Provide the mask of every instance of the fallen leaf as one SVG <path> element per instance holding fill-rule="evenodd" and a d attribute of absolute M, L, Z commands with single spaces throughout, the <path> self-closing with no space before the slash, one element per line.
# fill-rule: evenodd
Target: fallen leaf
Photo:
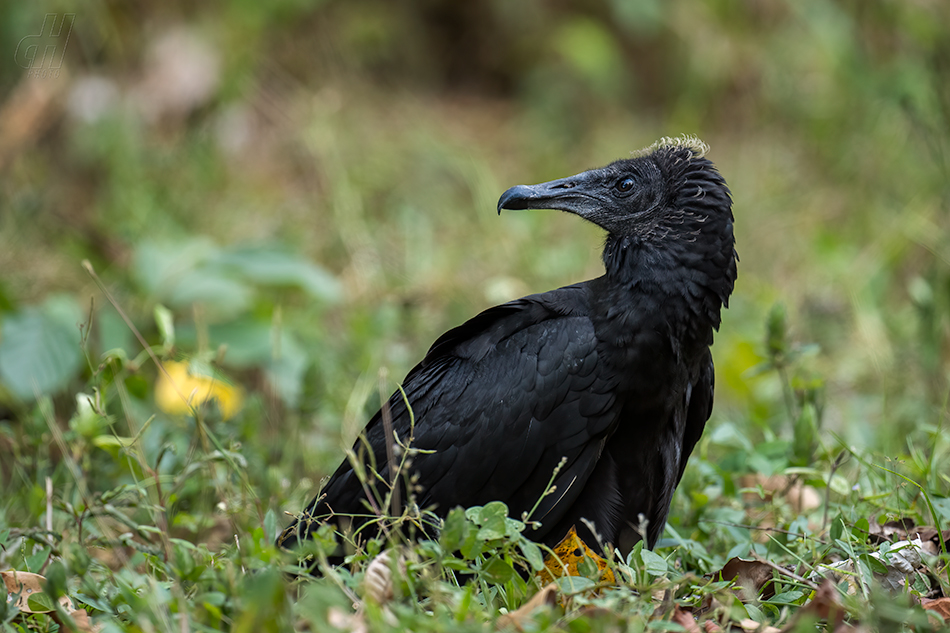
<path fill-rule="evenodd" d="M 500 630 L 512 628 L 518 631 L 522 631 L 531 620 L 536 611 L 543 608 L 546 609 L 555 607 L 557 604 L 557 591 L 555 583 L 550 583 L 537 593 L 527 602 L 515 611 L 502 615 L 496 622 L 496 628 Z"/>
<path fill-rule="evenodd" d="M 772 568 L 762 562 L 734 557 L 727 562 L 719 573 L 724 581 L 735 580 L 741 592 L 741 598 L 745 601 L 752 601 L 758 598 L 769 599 L 775 595 L 775 589 L 772 580 Z"/>
<path fill-rule="evenodd" d="M 58 618 L 54 617 L 60 625 L 60 630 L 71 631 L 77 631 L 80 633 L 99 633 L 105 627 L 101 624 L 93 624 L 86 611 L 79 609 L 69 613 L 73 626 L 67 625 Z"/>
<path fill-rule="evenodd" d="M 875 544 L 879 544 L 885 541 L 906 540 L 908 536 L 915 527 L 914 520 L 907 518 L 885 522 L 884 524 L 872 523 L 869 527 L 870 540 Z"/>
<path fill-rule="evenodd" d="M 683 610 L 678 606 L 676 606 L 670 619 L 673 622 L 678 624 L 684 628 L 687 633 L 701 633 L 701 630 L 695 618 L 692 613 Z"/>
<path fill-rule="evenodd" d="M 902 591 L 907 584 L 909 576 L 916 573 L 921 565 L 921 552 L 925 550 L 925 546 L 919 538 L 912 541 L 899 541 L 889 544 L 887 553 L 877 552 L 870 553 L 870 558 L 880 561 L 880 565 L 886 569 L 886 574 L 874 569 L 874 577 L 888 590 L 898 592 Z M 819 569 L 809 576 L 809 580 L 817 582 L 822 578 L 831 577 L 837 581 L 842 578 L 846 579 L 849 585 L 849 594 L 856 594 L 859 590 L 858 577 L 854 572 L 855 567 L 853 559 L 845 559 L 826 565 L 821 565 Z"/>
<path fill-rule="evenodd" d="M 32 608 L 29 603 L 29 599 L 41 595 L 45 596 L 43 586 L 46 580 L 44 576 L 35 573 L 15 571 L 0 572 L 5 584 L 8 603 L 11 599 L 11 595 L 19 595 L 15 605 L 23 613 L 48 613 L 54 609 L 37 606 L 40 601 L 34 599 Z M 74 611 L 75 607 L 67 596 L 62 596 L 59 600 L 60 605 L 68 611 Z"/>
<path fill-rule="evenodd" d="M 363 578 L 364 594 L 365 598 L 382 605 L 392 601 L 395 596 L 395 588 L 392 577 L 392 565 L 391 550 L 387 550 L 375 557 L 367 567 Z M 399 574 L 406 575 L 406 557 L 400 554 L 396 563 Z"/>
<path fill-rule="evenodd" d="M 786 500 L 795 512 L 803 513 L 821 506 L 821 497 L 814 487 L 803 484 L 799 478 L 786 475 L 778 475 L 766 476 L 759 474 L 740 476 L 739 485 L 744 488 L 760 490 L 765 500 L 772 500 L 777 493 Z M 749 502 L 761 497 L 753 492 L 746 492 L 743 496 Z"/>
<path fill-rule="evenodd" d="M 912 536 L 920 538 L 923 544 L 924 551 L 932 555 L 939 555 L 941 552 L 940 540 L 936 528 L 927 526 L 912 529 Z M 950 529 L 942 532 L 943 541 L 950 547 Z"/>
<path fill-rule="evenodd" d="M 826 578 L 817 589 L 811 601 L 797 613 L 796 621 L 803 617 L 815 616 L 828 622 L 829 628 L 836 629 L 843 623 L 846 612 L 840 600 L 840 595 L 834 583 Z"/>
<path fill-rule="evenodd" d="M 739 623 L 739 627 L 744 631 L 751 633 L 782 633 L 781 629 L 768 625 L 763 625 L 754 620 L 748 618 L 743 620 Z"/>
<path fill-rule="evenodd" d="M 155 399 L 159 408 L 166 413 L 180 415 L 190 415 L 193 409 L 211 400 L 216 400 L 222 417 L 226 420 L 234 416 L 242 407 L 244 396 L 240 388 L 227 382 L 218 372 L 209 371 L 209 375 L 201 373 L 206 368 L 198 368 L 191 363 L 168 360 L 163 363 L 165 371 L 160 373 L 155 389 Z"/>
<path fill-rule="evenodd" d="M 582 576 L 578 569 L 578 565 L 587 557 L 594 562 L 601 573 L 599 578 L 600 582 L 615 583 L 616 581 L 612 570 L 607 567 L 607 561 L 591 550 L 578 535 L 573 525 L 568 533 L 557 546 L 553 548 L 554 556 L 548 555 L 544 561 L 545 569 L 539 571 L 536 575 L 543 585 L 547 585 L 555 579 L 564 576 Z"/>
<path fill-rule="evenodd" d="M 30 77 L 30 73 L 25 73 L 24 77 L 10 93 L 0 109 L 0 170 L 4 169 L 16 156 L 27 151 L 44 132 L 61 117 L 61 96 L 69 82 L 65 71 L 61 77 L 51 78 Z"/>
<path fill-rule="evenodd" d="M 921 606 L 926 610 L 931 611 L 943 618 L 944 622 L 950 622 L 950 598 L 946 597 L 934 599 L 921 598 Z"/>
<path fill-rule="evenodd" d="M 347 613 L 339 607 L 335 606 L 331 606 L 327 613 L 327 623 L 333 628 L 350 633 L 367 633 L 368 627 L 364 616 L 362 612 L 356 613 Z"/>

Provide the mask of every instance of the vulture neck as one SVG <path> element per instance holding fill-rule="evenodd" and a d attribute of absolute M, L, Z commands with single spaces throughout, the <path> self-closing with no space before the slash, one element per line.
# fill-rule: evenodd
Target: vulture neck
<path fill-rule="evenodd" d="M 712 343 L 713 331 L 719 328 L 721 307 L 730 293 L 719 287 L 728 275 L 726 270 L 717 270 L 711 253 L 703 253 L 702 242 L 668 239 L 660 242 L 635 236 L 609 235 L 603 253 L 606 275 L 602 278 L 607 286 L 601 313 L 609 320 L 619 320 L 625 329 L 635 327 L 669 328 L 672 336 L 684 342 L 707 346 Z"/>

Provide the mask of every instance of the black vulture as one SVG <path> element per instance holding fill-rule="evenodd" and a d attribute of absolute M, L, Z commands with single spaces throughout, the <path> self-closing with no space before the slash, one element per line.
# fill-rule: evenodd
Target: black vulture
<path fill-rule="evenodd" d="M 515 519 L 534 508 L 531 519 L 541 523 L 526 534 L 537 541 L 555 545 L 573 525 L 588 544 L 598 548 L 583 519 L 593 525 L 601 541 L 615 545 L 624 556 L 642 536 L 652 548 L 664 527 L 675 487 L 710 415 L 713 402 L 714 372 L 710 346 L 737 277 L 731 194 L 722 176 L 705 156 L 707 146 L 693 137 L 660 140 L 653 146 L 603 167 L 538 185 L 510 187 L 500 198 L 497 209 L 555 209 L 573 213 L 605 229 L 604 276 L 492 307 L 439 337 L 382 409 L 369 422 L 352 451 L 376 464 L 379 476 L 363 485 L 346 459 L 307 508 L 277 539 L 281 546 L 294 546 L 325 522 L 346 515 L 372 516 L 366 497 L 367 486 L 383 493 L 391 478 L 386 436 L 405 443 L 411 432 L 416 453 L 409 464 L 416 505 L 443 517 L 453 508 L 504 501 Z M 554 493 L 543 496 L 555 471 Z"/>

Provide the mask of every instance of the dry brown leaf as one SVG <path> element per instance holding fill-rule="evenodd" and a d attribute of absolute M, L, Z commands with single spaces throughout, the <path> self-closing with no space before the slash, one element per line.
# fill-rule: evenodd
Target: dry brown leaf
<path fill-rule="evenodd" d="M 363 582 L 365 598 L 382 605 L 392 601 L 395 596 L 395 587 L 392 576 L 392 565 L 391 550 L 387 550 L 376 556 L 366 568 Z M 396 564 L 400 574 L 406 575 L 406 557 L 400 553 Z"/>
<path fill-rule="evenodd" d="M 933 599 L 921 598 L 921 606 L 926 610 L 931 611 L 943 618 L 944 622 L 950 622 L 950 598 L 946 597 Z"/>
<path fill-rule="evenodd" d="M 31 596 L 43 592 L 43 586 L 46 580 L 44 576 L 29 572 L 9 571 L 1 573 L 6 589 L 8 602 L 11 594 L 19 596 L 15 605 L 23 613 L 48 613 L 50 610 L 33 610 L 29 605 L 28 601 Z M 60 605 L 69 612 L 75 611 L 75 607 L 67 596 L 62 596 L 59 600 Z"/>
<path fill-rule="evenodd" d="M 61 630 L 72 631 L 77 631 L 80 633 L 99 633 L 104 628 L 102 624 L 93 624 L 86 611 L 80 609 L 68 613 L 72 620 L 73 626 L 69 626 L 59 620 L 59 618 L 54 617 L 60 625 Z"/>
<path fill-rule="evenodd" d="M 327 623 L 334 628 L 343 631 L 350 633 L 367 633 L 368 627 L 364 616 L 362 612 L 354 613 L 346 613 L 342 608 L 335 606 L 331 606 L 327 613 Z"/>
<path fill-rule="evenodd" d="M 770 625 L 763 625 L 751 619 L 746 618 L 739 623 L 739 627 L 744 631 L 751 633 L 782 633 L 781 629 Z"/>
<path fill-rule="evenodd" d="M 532 617 L 537 610 L 542 608 L 546 609 L 555 607 L 557 604 L 557 592 L 555 583 L 550 583 L 537 593 L 527 602 L 515 611 L 502 615 L 496 622 L 496 628 L 500 630 L 507 629 L 514 629 L 518 631 L 524 630 L 526 624 L 531 621 Z"/>
<path fill-rule="evenodd" d="M 936 528 L 929 526 L 923 526 L 918 528 L 913 529 L 911 536 L 915 538 L 918 537 L 921 539 L 924 550 L 932 555 L 939 555 L 941 552 L 940 540 Z M 942 534 L 943 540 L 950 548 L 950 530 L 945 530 Z"/>
<path fill-rule="evenodd" d="M 815 488 L 802 484 L 798 478 L 785 475 L 778 475 L 766 476 L 759 474 L 751 474 L 740 477 L 739 482 L 743 488 L 760 488 L 766 500 L 771 500 L 777 494 L 786 499 L 795 512 L 803 513 L 821 506 L 821 496 Z M 759 497 L 755 493 L 747 492 L 744 496 L 747 501 L 752 501 Z"/>
<path fill-rule="evenodd" d="M 692 613 L 683 610 L 678 606 L 676 606 L 671 617 L 671 621 L 677 623 L 685 629 L 687 633 L 702 633 L 698 623 Z"/>
<path fill-rule="evenodd" d="M 67 73 L 63 72 L 59 78 L 39 78 L 26 76 L 20 81 L 0 108 L 0 170 L 7 166 L 16 155 L 29 150 L 36 139 L 58 119 L 62 109 L 61 96 L 68 82 Z"/>
<path fill-rule="evenodd" d="M 723 630 L 719 624 L 712 620 L 705 620 L 703 623 L 703 628 L 706 633 L 721 633 Z"/>
<path fill-rule="evenodd" d="M 772 568 L 762 562 L 734 557 L 725 564 L 720 573 L 723 580 L 735 580 L 741 591 L 741 598 L 745 601 L 752 601 L 759 597 L 766 599 L 771 598 L 775 591 L 772 581 Z"/>
<path fill-rule="evenodd" d="M 815 616 L 828 622 L 829 628 L 836 629 L 842 625 L 846 612 L 840 600 L 840 595 L 833 581 L 825 579 L 817 589 L 811 601 L 800 610 L 795 619 L 796 621 L 802 617 Z"/>
<path fill-rule="evenodd" d="M 875 543 L 879 544 L 885 541 L 892 541 L 909 540 L 907 536 L 911 534 L 915 527 L 914 521 L 907 518 L 885 522 L 884 524 L 872 523 L 869 527 L 870 540 Z"/>

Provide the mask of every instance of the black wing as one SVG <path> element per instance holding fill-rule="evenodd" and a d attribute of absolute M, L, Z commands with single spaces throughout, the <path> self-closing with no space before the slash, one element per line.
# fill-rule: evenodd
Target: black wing
<path fill-rule="evenodd" d="M 707 350 L 705 358 L 702 362 L 699 375 L 696 381 L 691 384 L 683 438 L 680 467 L 676 483 L 678 485 L 685 469 L 689 456 L 702 434 L 706 423 L 711 415 L 713 407 L 715 379 L 714 365 L 711 353 Z"/>
<path fill-rule="evenodd" d="M 615 543 L 624 556 L 643 535 L 641 529 L 646 519 L 645 534 L 648 546 L 653 547 L 663 531 L 674 491 L 681 479 L 691 453 L 698 440 L 711 413 L 713 401 L 714 373 L 711 355 L 707 348 L 692 371 L 678 363 L 670 363 L 679 379 L 663 378 L 671 385 L 670 389 L 658 391 L 660 396 L 654 401 L 640 393 L 637 397 L 627 400 L 628 408 L 624 410 L 625 421 L 611 438 L 606 454 L 616 463 L 616 478 L 622 499 L 623 515 L 615 536 Z"/>
<path fill-rule="evenodd" d="M 412 446 L 427 452 L 414 455 L 410 470 L 417 478 L 419 507 L 433 507 L 440 516 L 459 505 L 466 507 L 503 499 L 514 517 L 532 508 L 541 497 L 561 458 L 567 459 L 556 480 L 557 492 L 544 500 L 534 518 L 542 518 L 547 530 L 554 526 L 580 495 L 600 456 L 605 438 L 616 424 L 618 409 L 614 393 L 615 381 L 598 359 L 597 340 L 588 315 L 588 284 L 583 283 L 515 301 L 487 310 L 437 339 L 424 359 L 407 375 L 403 387 L 416 423 L 410 430 L 410 413 L 399 391 L 389 399 L 393 429 L 403 443 L 413 434 Z M 342 464 L 304 514 L 319 520 L 330 514 L 368 514 L 364 491 L 349 462 Z M 353 450 L 359 455 L 367 446 L 383 480 L 390 480 L 381 411 L 372 418 Z M 280 540 L 283 544 L 288 534 L 302 536 L 294 523 Z M 544 538 L 544 527 L 532 537 Z"/>

